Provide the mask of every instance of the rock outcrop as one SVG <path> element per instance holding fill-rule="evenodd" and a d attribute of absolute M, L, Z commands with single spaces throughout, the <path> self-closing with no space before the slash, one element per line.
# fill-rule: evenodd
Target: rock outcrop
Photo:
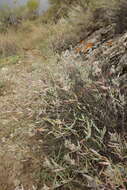
<path fill-rule="evenodd" d="M 75 84 L 75 91 L 79 97 L 84 96 L 83 90 L 85 85 L 88 84 L 88 80 L 92 80 L 93 90 L 99 89 L 100 94 L 106 95 L 106 100 L 109 104 L 108 110 L 110 106 L 110 99 L 113 93 L 113 97 L 117 99 L 118 102 L 121 102 L 122 107 L 120 111 L 121 113 L 116 109 L 117 114 L 116 118 L 118 131 L 120 131 L 123 127 L 125 132 L 127 129 L 127 120 L 126 116 L 127 112 L 127 58 L 127 32 L 122 34 L 116 35 L 114 28 L 114 25 L 111 25 L 106 28 L 103 28 L 95 32 L 90 36 L 82 41 L 73 48 L 62 53 L 62 59 L 64 63 L 67 67 L 68 76 L 70 77 L 70 80 L 73 80 Z"/>

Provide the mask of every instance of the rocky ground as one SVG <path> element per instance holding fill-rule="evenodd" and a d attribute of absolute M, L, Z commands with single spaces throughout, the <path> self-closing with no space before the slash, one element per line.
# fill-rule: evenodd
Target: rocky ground
<path fill-rule="evenodd" d="M 107 28 L 103 28 L 95 32 L 86 39 L 83 40 L 73 48 L 71 48 L 62 53 L 62 59 L 64 63 L 64 64 L 68 63 L 73 67 L 76 65 L 84 65 L 84 67 L 88 67 L 92 68 L 92 71 L 94 74 L 97 82 L 102 84 L 102 86 L 103 86 L 107 85 L 107 89 L 108 89 L 108 84 L 105 84 L 104 78 L 108 79 L 110 83 L 111 80 L 113 82 L 111 83 L 116 83 L 115 87 L 119 89 L 124 93 L 126 92 L 127 88 L 127 65 L 126 61 L 127 57 L 127 33 L 125 33 L 121 35 L 114 35 L 114 33 L 113 26 L 108 26 Z"/>

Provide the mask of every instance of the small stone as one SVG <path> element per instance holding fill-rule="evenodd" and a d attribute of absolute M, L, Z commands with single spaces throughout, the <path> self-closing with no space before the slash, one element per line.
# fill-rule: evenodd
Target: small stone
<path fill-rule="evenodd" d="M 21 184 L 20 180 L 16 179 L 15 178 L 14 182 L 13 182 L 16 187 L 20 185 Z"/>
<path fill-rule="evenodd" d="M 6 138 L 4 137 L 1 139 L 4 144 L 6 142 Z"/>
<path fill-rule="evenodd" d="M 1 69 L 2 73 L 7 73 L 8 72 L 8 68 L 6 67 L 4 67 Z"/>

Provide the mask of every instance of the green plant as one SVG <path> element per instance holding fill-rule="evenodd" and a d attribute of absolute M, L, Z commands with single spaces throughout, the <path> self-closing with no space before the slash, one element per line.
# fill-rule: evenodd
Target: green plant
<path fill-rule="evenodd" d="M 27 7 L 30 13 L 32 13 L 36 12 L 39 6 L 39 4 L 38 0 L 29 0 L 27 3 Z"/>

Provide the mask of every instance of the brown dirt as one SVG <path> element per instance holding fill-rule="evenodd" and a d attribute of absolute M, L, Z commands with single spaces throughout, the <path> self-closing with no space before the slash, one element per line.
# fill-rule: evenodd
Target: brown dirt
<path fill-rule="evenodd" d="M 37 118 L 34 118 L 34 113 L 39 106 L 39 94 L 42 90 L 45 84 L 42 79 L 43 61 L 38 57 L 33 56 L 29 54 L 27 54 L 25 59 L 18 64 L 9 66 L 7 65 L 3 67 L 0 71 L 0 126 L 0 181 L 0 190 L 15 190 L 22 189 L 29 190 L 35 189 L 38 180 L 37 176 L 39 172 L 40 168 L 41 161 L 43 160 L 43 154 L 40 150 L 42 142 L 37 136 L 36 131 L 36 123 L 33 121 Z"/>

